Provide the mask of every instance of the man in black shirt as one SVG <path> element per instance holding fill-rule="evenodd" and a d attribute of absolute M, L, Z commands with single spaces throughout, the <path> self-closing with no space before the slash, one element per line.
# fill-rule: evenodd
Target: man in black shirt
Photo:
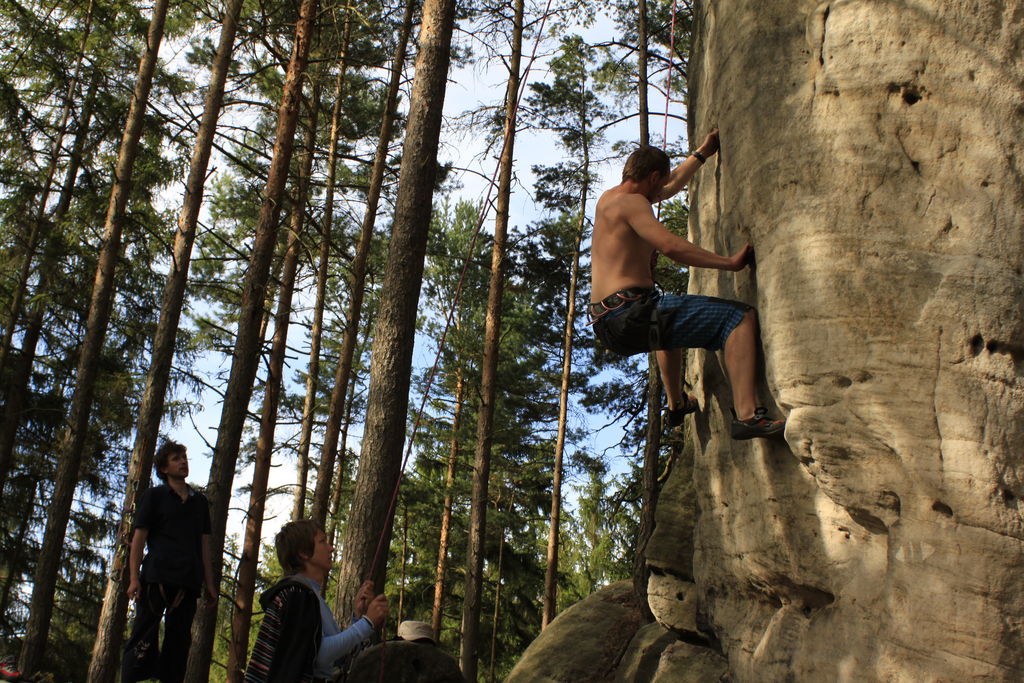
<path fill-rule="evenodd" d="M 154 469 L 164 484 L 148 489 L 142 496 L 136 511 L 130 554 L 130 582 L 127 593 L 136 602 L 136 615 L 131 636 L 126 646 L 122 669 L 122 683 L 130 683 L 156 677 L 163 683 L 179 683 L 183 682 L 190 641 L 190 630 L 200 592 L 205 585 L 205 602 L 209 608 L 216 604 L 217 594 L 213 586 L 209 541 L 211 526 L 207 498 L 187 485 L 188 465 L 186 447 L 169 441 L 161 446 L 154 457 Z M 161 619 L 165 622 L 162 648 L 157 644 Z M 143 560 L 143 548 L 148 551 Z"/>

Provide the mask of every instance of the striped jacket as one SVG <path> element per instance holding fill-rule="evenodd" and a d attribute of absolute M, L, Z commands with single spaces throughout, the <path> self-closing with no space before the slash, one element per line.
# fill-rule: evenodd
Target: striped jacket
<path fill-rule="evenodd" d="M 290 577 L 285 577 L 260 597 L 260 602 L 265 612 L 244 678 L 245 683 L 312 683 L 314 666 L 322 636 L 322 628 L 318 596 L 306 585 Z"/>

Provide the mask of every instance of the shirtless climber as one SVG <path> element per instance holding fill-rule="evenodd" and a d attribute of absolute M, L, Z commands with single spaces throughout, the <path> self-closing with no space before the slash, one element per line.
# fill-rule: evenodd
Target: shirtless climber
<path fill-rule="evenodd" d="M 641 147 L 632 153 L 624 166 L 621 184 L 604 192 L 597 204 L 592 243 L 592 301 L 589 307 L 595 333 L 609 349 L 624 356 L 655 350 L 668 401 L 668 422 L 673 428 L 681 424 L 684 416 L 698 409 L 697 399 L 682 393 L 681 363 L 683 348 L 724 349 L 724 358 L 733 394 L 733 418 L 730 435 L 736 440 L 778 435 L 785 429 L 785 420 L 769 420 L 766 409 L 756 405 L 756 346 L 758 339 L 756 310 L 744 303 L 704 296 L 663 294 L 656 289 L 651 267 L 658 252 L 683 265 L 739 272 L 753 261 L 753 247 L 748 244 L 731 256 L 721 256 L 697 246 L 665 228 L 654 216 L 651 204 L 674 196 L 688 183 L 706 160 L 720 149 L 718 131 L 710 133 L 701 146 L 670 173 L 669 156 L 656 147 Z"/>

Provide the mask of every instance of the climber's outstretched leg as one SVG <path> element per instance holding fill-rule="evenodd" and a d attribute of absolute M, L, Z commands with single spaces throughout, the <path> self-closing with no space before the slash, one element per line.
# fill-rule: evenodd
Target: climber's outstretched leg
<path fill-rule="evenodd" d="M 731 428 L 731 434 L 733 439 L 747 439 L 770 436 L 781 433 L 785 427 L 785 420 L 776 421 L 768 420 L 766 409 L 757 407 L 756 391 L 757 351 L 758 331 L 756 310 L 750 309 L 745 314 L 741 321 L 731 332 L 724 345 L 724 359 L 733 395 L 734 417 Z"/>
<path fill-rule="evenodd" d="M 666 350 L 660 350 L 656 352 L 657 361 L 668 402 L 668 410 L 666 418 L 670 428 L 681 426 L 684 416 L 696 411 L 699 406 L 696 398 L 688 395 L 684 396 L 682 389 L 682 357 L 684 350 L 680 348 Z"/>

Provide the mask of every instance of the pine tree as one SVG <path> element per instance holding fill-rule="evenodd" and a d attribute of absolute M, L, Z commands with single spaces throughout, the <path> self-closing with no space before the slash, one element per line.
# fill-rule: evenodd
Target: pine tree
<path fill-rule="evenodd" d="M 277 237 L 282 200 L 293 148 L 305 71 L 313 36 L 318 5 L 317 0 L 303 0 L 295 30 L 295 37 L 280 106 L 272 160 L 259 219 L 254 238 L 250 264 L 243 287 L 241 307 L 229 381 L 225 395 L 208 487 L 208 496 L 211 506 L 212 530 L 211 537 L 214 580 L 219 586 L 222 570 L 218 549 L 224 546 L 227 513 L 240 441 L 256 372 L 270 265 Z M 217 616 L 201 610 L 197 615 L 187 673 L 188 681 L 204 681 L 208 678 Z"/>
<path fill-rule="evenodd" d="M 370 578 L 378 587 L 383 586 L 386 558 L 377 549 L 389 547 L 393 519 L 389 510 L 400 471 L 416 314 L 434 183 L 437 173 L 437 152 L 455 16 L 455 3 L 451 0 L 427 0 L 424 4 L 417 59 L 390 244 L 382 289 L 389 295 L 383 299 L 375 325 L 370 386 L 358 476 L 346 530 L 339 582 L 340 604 L 351 604 L 361 579 Z"/>
<path fill-rule="evenodd" d="M 509 71 L 505 101 L 502 150 L 499 158 L 498 195 L 484 340 L 484 352 L 479 396 L 481 401 L 477 422 L 470 529 L 468 542 L 462 630 L 463 636 L 460 659 L 463 673 L 468 680 L 476 680 L 477 676 L 484 538 L 486 533 L 486 520 L 495 399 L 497 394 L 495 382 L 499 360 L 499 342 L 502 329 L 502 301 L 504 289 L 506 248 L 518 104 L 524 16 L 524 0 L 516 0 L 513 11 Z"/>
<path fill-rule="evenodd" d="M 82 345 L 70 411 L 59 448 L 60 463 L 49 508 L 45 534 L 33 582 L 32 608 L 19 661 L 21 671 L 36 672 L 41 665 L 48 635 L 61 554 L 83 457 L 99 358 L 107 331 L 114 291 L 115 268 L 120 257 L 122 231 L 134 165 L 166 17 L 168 4 L 166 0 L 159 0 L 154 6 L 147 37 L 147 47 L 142 57 L 115 169 L 115 178 L 107 211 L 103 240 L 89 307 L 85 338 Z"/>

